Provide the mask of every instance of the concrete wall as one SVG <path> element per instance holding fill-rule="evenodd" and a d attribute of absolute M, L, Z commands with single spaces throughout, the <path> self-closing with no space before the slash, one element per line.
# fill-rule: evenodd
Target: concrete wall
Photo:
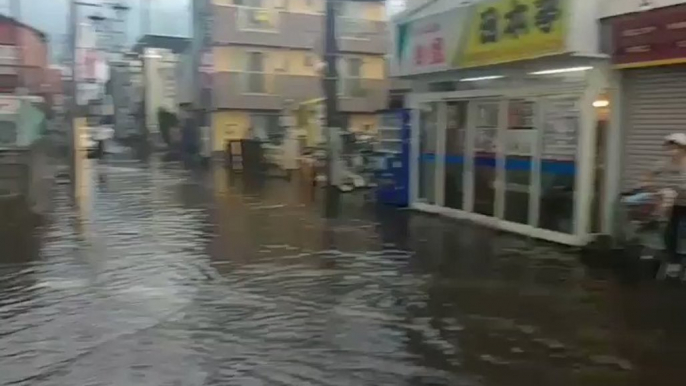
<path fill-rule="evenodd" d="M 213 37 L 215 44 L 220 45 L 238 44 L 256 46 L 286 47 L 297 49 L 316 49 L 323 34 L 324 15 L 320 13 L 306 12 L 284 12 L 274 8 L 264 9 L 265 19 L 270 21 L 258 26 L 245 22 L 249 17 L 248 12 L 254 12 L 253 8 L 215 5 L 214 10 L 215 21 L 213 31 Z M 342 18 L 338 25 L 338 32 L 341 36 L 338 50 L 346 52 L 360 52 L 378 54 L 386 53 L 387 43 L 385 13 L 380 13 L 383 8 L 374 3 L 369 5 L 368 11 L 362 12 L 359 18 Z M 346 35 L 346 31 L 352 32 L 355 38 Z M 363 36 L 357 36 L 361 30 L 365 31 Z"/>
<path fill-rule="evenodd" d="M 284 100 L 289 99 L 299 102 L 322 96 L 321 78 L 314 65 L 319 59 L 309 50 L 291 50 L 280 48 L 268 48 L 231 46 L 214 48 L 215 67 L 214 104 L 216 108 L 277 110 L 282 108 Z M 384 108 L 388 89 L 385 58 L 377 55 L 365 55 L 343 54 L 341 61 L 348 57 L 357 57 L 363 60 L 361 72 L 360 87 L 364 89 L 364 95 L 352 95 L 341 100 L 341 110 L 353 112 L 369 112 Z M 250 94 L 245 86 L 248 75 L 247 64 L 249 54 L 256 51 L 262 52 L 264 56 L 264 74 L 265 92 L 260 95 Z M 343 65 L 338 65 L 342 78 L 346 78 Z"/>

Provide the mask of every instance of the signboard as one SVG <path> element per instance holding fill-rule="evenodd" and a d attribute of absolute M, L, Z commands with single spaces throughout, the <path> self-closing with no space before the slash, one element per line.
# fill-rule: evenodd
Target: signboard
<path fill-rule="evenodd" d="M 548 55 L 563 53 L 566 49 L 567 26 L 569 19 L 568 0 L 492 0 L 478 3 L 472 7 L 472 15 L 469 19 L 467 37 L 464 46 L 453 59 L 453 66 L 459 68 L 482 66 L 535 58 Z"/>
<path fill-rule="evenodd" d="M 571 0 L 484 0 L 465 6 L 456 6 L 452 9 L 397 24 L 395 32 L 394 72 L 401 76 L 455 69 L 490 65 L 535 58 L 567 52 L 568 27 L 571 17 Z"/>
<path fill-rule="evenodd" d="M 613 41 L 613 63 L 620 68 L 641 67 L 680 63 L 686 63 L 686 6 L 675 6 L 617 17 L 612 21 Z"/>
<path fill-rule="evenodd" d="M 466 14 L 460 7 L 450 11 L 435 15 L 429 16 L 398 25 L 396 32 L 396 56 L 399 75 L 410 75 L 445 70 L 449 69 L 449 59 L 455 54 L 462 31 L 462 20 Z"/>

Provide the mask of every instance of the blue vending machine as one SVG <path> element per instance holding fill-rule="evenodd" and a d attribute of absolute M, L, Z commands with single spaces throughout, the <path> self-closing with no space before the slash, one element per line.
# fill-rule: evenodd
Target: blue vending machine
<path fill-rule="evenodd" d="M 389 111 L 380 115 L 380 120 L 378 149 L 376 149 L 378 163 L 375 172 L 375 179 L 377 184 L 376 199 L 378 203 L 400 207 L 405 207 L 409 205 L 409 170 L 410 148 L 410 111 L 406 109 Z"/>

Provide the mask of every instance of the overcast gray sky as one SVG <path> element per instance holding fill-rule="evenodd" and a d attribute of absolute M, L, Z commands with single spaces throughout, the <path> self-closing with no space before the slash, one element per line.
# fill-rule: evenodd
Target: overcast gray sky
<path fill-rule="evenodd" d="M 151 22 L 147 33 L 183 36 L 188 36 L 190 28 L 189 0 L 126 0 L 131 9 L 128 19 L 130 41 L 135 41 L 141 33 L 140 16 L 140 2 L 148 1 L 151 6 Z M 10 8 L 10 2 L 18 1 L 21 6 L 21 20 L 47 33 L 53 43 L 53 49 L 58 48 L 64 41 L 67 33 L 68 11 L 69 0 L 4 0 L 0 0 L 0 12 L 8 15 Z M 82 7 L 81 12 L 85 15 L 94 14 L 95 10 L 89 7 Z M 111 1 L 99 0 L 86 0 L 92 3 L 108 3 Z"/>

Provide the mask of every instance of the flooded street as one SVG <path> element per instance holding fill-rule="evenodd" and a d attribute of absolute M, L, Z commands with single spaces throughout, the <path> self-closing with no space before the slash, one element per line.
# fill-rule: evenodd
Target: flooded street
<path fill-rule="evenodd" d="M 473 385 L 513 386 L 550 385 L 684 385 L 686 348 L 686 289 L 657 283 L 625 284 L 609 272 L 594 272 L 580 264 L 576 255 L 561 248 L 456 222 L 403 211 L 365 211 L 356 203 L 346 202 L 342 218 L 328 223 L 319 216 L 320 205 L 307 204 L 297 184 L 276 180 L 257 185 L 231 180 L 223 169 L 196 176 L 169 166 L 118 163 L 100 167 L 87 188 L 81 211 L 73 211 L 65 184 L 55 188 L 53 213 L 30 242 L 5 241 L 0 262 L 0 385 L 160 385 L 282 386 Z"/>

